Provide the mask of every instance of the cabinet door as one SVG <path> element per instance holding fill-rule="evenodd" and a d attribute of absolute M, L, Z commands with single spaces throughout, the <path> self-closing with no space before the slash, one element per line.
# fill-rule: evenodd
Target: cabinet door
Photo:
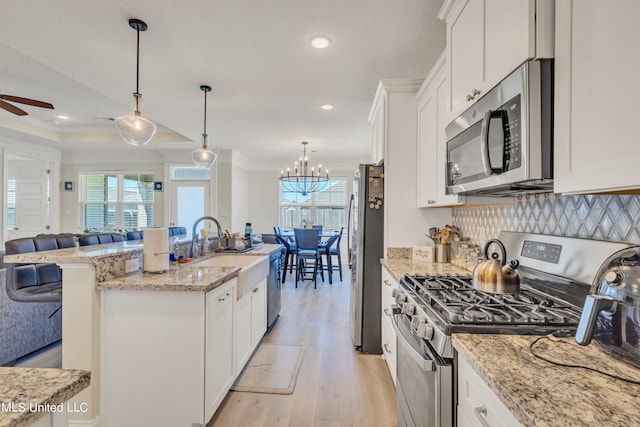
<path fill-rule="evenodd" d="M 458 13 L 447 19 L 448 29 L 448 41 L 450 64 L 451 98 L 451 106 L 450 111 L 459 112 L 463 111 L 473 100 L 467 100 L 467 97 L 482 89 L 484 78 L 483 72 L 484 56 L 484 0 L 468 0 L 465 2 L 460 2 L 463 6 Z"/>
<path fill-rule="evenodd" d="M 418 152 L 417 161 L 418 179 L 417 188 L 418 194 L 417 207 L 430 207 L 436 203 L 438 189 L 437 188 L 437 145 L 438 141 L 437 120 L 438 116 L 437 111 L 437 93 L 433 90 L 429 90 L 421 101 L 418 106 Z"/>
<path fill-rule="evenodd" d="M 237 279 L 233 278 L 223 286 L 208 293 L 206 297 L 205 360 L 205 374 L 204 378 L 205 400 L 205 424 L 211 418 L 229 390 L 235 378 L 234 372 L 233 345 L 233 311 Z"/>
<path fill-rule="evenodd" d="M 252 292 L 248 292 L 239 300 L 235 303 L 234 316 L 235 348 L 236 348 L 235 356 L 236 362 L 236 375 L 240 374 L 244 366 L 250 357 L 252 349 L 252 321 L 251 317 L 252 313 Z"/>
<path fill-rule="evenodd" d="M 535 0 L 485 0 L 485 37 L 484 56 L 485 78 L 488 90 L 507 76 L 526 60 L 535 57 Z"/>
<path fill-rule="evenodd" d="M 625 190 L 640 188 L 640 152 L 637 148 L 637 118 L 635 114 L 635 104 L 640 95 L 640 86 L 636 84 L 637 72 L 640 67 L 640 56 L 635 53 L 640 39 L 640 30 L 637 24 L 637 18 L 640 14 L 640 2 L 633 0 L 618 0 L 611 2 L 593 0 L 567 1 L 556 2 L 556 32 L 554 148 L 555 152 L 554 178 L 555 192 L 568 193 L 584 193 Z"/>
<path fill-rule="evenodd" d="M 372 162 L 376 163 L 384 159 L 385 153 L 385 146 L 386 142 L 385 133 L 385 98 L 383 94 L 380 99 L 373 116 L 371 120 L 372 155 Z"/>
<path fill-rule="evenodd" d="M 449 89 L 446 71 L 446 59 L 444 54 L 436 63 L 418 94 L 418 163 L 417 167 L 418 183 L 417 187 L 418 191 L 417 207 L 431 207 L 450 206 L 460 204 L 463 200 L 462 196 L 446 194 L 446 139 L 444 130 L 448 122 L 448 111 Z"/>
<path fill-rule="evenodd" d="M 255 288 L 251 291 L 251 318 L 252 350 L 257 346 L 264 335 L 266 330 L 266 278 Z"/>
<path fill-rule="evenodd" d="M 474 370 L 464 358 L 460 357 L 458 367 L 458 414 L 465 413 L 464 420 L 468 425 L 482 427 L 521 427 L 521 425 L 507 407 Z"/>

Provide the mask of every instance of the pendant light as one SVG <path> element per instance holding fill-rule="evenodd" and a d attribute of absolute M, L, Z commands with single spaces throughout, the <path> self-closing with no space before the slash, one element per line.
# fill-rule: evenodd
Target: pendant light
<path fill-rule="evenodd" d="M 127 143 L 134 146 L 145 146 L 151 139 L 156 131 L 156 125 L 151 121 L 141 116 L 141 112 L 143 104 L 142 96 L 139 92 L 139 59 L 140 31 L 147 31 L 147 23 L 137 19 L 129 19 L 129 26 L 137 32 L 136 80 L 136 90 L 133 94 L 133 103 L 132 112 L 128 115 L 117 117 L 115 120 L 115 124 L 118 131 L 123 140 Z"/>
<path fill-rule="evenodd" d="M 211 91 L 211 87 L 206 85 L 201 85 L 200 90 L 204 92 L 204 128 L 202 136 L 202 148 L 192 151 L 192 157 L 195 165 L 200 168 L 211 168 L 217 159 L 217 155 L 215 153 L 208 149 L 208 142 L 207 140 L 208 136 L 206 130 L 206 122 L 207 118 L 206 107 L 207 93 Z"/>

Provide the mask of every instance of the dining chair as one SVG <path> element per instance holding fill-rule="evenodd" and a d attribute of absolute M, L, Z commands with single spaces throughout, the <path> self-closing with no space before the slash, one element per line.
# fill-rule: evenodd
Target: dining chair
<path fill-rule="evenodd" d="M 283 272 L 282 277 L 282 283 L 284 283 L 286 278 L 287 266 L 289 269 L 289 273 L 293 274 L 293 268 L 297 268 L 297 258 L 296 256 L 298 251 L 297 246 L 295 242 L 291 242 L 285 237 L 280 233 L 280 228 L 274 225 L 274 230 L 277 241 L 285 247 L 284 263 L 282 269 Z"/>
<path fill-rule="evenodd" d="M 325 257 L 326 261 L 326 265 L 323 261 L 323 267 L 326 269 L 329 280 L 329 284 L 332 284 L 332 273 L 334 269 L 332 266 L 331 254 L 331 250 L 334 244 L 340 237 L 338 233 L 333 234 L 327 241 L 319 242 L 318 247 L 321 252 L 321 255 Z"/>
<path fill-rule="evenodd" d="M 323 225 L 313 225 L 312 228 L 315 229 L 319 230 L 320 235 L 321 234 L 323 230 Z"/>
<path fill-rule="evenodd" d="M 318 229 L 301 229 L 295 228 L 294 232 L 297 248 L 297 255 L 296 288 L 297 288 L 299 279 L 306 280 L 306 274 L 313 274 L 314 288 L 317 289 L 317 275 L 319 272 L 324 283 L 322 252 L 318 247 L 319 233 Z"/>
<path fill-rule="evenodd" d="M 339 272 L 340 281 L 342 281 L 342 272 L 341 251 L 340 246 L 342 235 L 343 235 L 344 227 L 342 227 L 338 233 L 337 231 L 337 238 L 335 246 L 331 246 L 329 249 L 329 255 L 328 257 L 330 264 L 332 267 L 329 271 L 331 275 L 335 269 Z M 337 255 L 338 265 L 334 267 L 330 258 Z"/>

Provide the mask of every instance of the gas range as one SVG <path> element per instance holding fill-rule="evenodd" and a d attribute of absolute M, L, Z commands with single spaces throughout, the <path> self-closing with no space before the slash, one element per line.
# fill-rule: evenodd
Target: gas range
<path fill-rule="evenodd" d="M 586 296 L 589 292 L 591 282 L 601 261 L 623 244 L 564 237 L 512 232 L 502 232 L 499 238 L 506 246 L 510 257 L 517 257 L 521 265 L 519 269 L 521 288 L 518 294 L 492 294 L 479 291 L 471 285 L 471 275 L 452 275 L 406 274 L 400 282 L 400 287 L 395 293 L 395 313 L 403 317 L 405 323 L 411 327 L 415 336 L 429 342 L 435 352 L 446 358 L 453 357 L 451 333 L 470 333 L 536 335 L 543 335 L 559 330 L 565 330 L 571 334 L 575 333 Z"/>
<path fill-rule="evenodd" d="M 432 427 L 450 427 L 456 425 L 456 410 L 457 400 L 455 374 L 457 363 L 451 341 L 453 333 L 508 334 L 542 335 L 561 330 L 575 334 L 584 304 L 600 265 L 613 253 L 627 247 L 625 243 L 607 242 L 526 233 L 502 232 L 499 238 L 506 248 L 508 256 L 519 260 L 520 291 L 512 294 L 492 294 L 479 291 L 472 286 L 471 275 L 455 276 L 416 274 L 404 276 L 394 294 L 395 302 L 391 308 L 391 318 L 397 341 L 397 374 L 398 426 L 418 425 Z"/>

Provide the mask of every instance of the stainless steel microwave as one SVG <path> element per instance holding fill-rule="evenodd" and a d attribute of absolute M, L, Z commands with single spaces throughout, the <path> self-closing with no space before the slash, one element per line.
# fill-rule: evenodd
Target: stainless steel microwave
<path fill-rule="evenodd" d="M 504 196 L 525 193 L 552 192 L 553 187 L 553 59 L 527 61 L 446 127 L 447 146 L 446 189 L 447 194 L 458 194 Z"/>

